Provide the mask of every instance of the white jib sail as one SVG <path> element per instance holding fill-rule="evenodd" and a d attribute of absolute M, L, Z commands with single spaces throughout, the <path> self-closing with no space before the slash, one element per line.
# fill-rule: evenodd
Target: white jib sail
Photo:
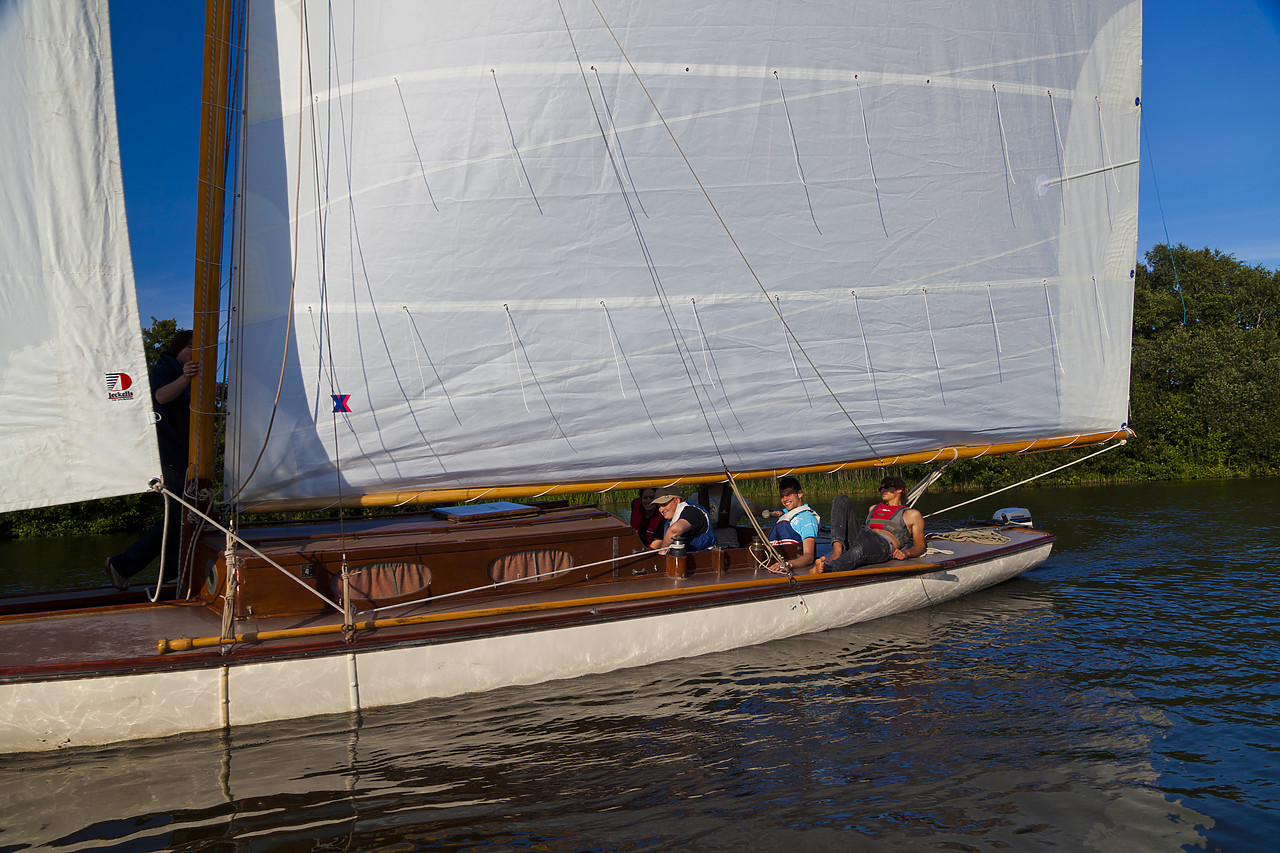
<path fill-rule="evenodd" d="M 1126 421 L 1138 175 L 1141 3 L 1128 0 L 886 0 L 858 3 L 575 0 L 300 4 L 255 2 L 249 18 L 243 277 L 237 299 L 227 483 L 248 502 L 440 488 L 559 483 L 796 466 L 1116 429 Z"/>
<path fill-rule="evenodd" d="M 118 148 L 106 0 L 7 0 L 0 3 L 0 216 L 0 383 L 5 401 L 0 419 L 0 512 L 145 491 L 148 479 L 160 473 L 127 235 Z"/>

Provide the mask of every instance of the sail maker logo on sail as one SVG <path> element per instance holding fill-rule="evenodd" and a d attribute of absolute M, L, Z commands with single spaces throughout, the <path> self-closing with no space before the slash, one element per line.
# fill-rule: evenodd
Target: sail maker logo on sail
<path fill-rule="evenodd" d="M 120 372 L 116 373 L 106 373 L 105 378 L 108 400 L 131 400 L 135 398 L 135 392 L 131 389 L 134 381 L 127 373 Z"/>

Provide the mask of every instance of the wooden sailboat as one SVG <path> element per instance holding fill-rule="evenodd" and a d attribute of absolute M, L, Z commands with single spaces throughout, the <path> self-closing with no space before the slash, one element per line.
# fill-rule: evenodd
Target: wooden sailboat
<path fill-rule="evenodd" d="M 157 604 L 94 592 L 0 600 L 0 749 L 41 750 L 333 712 L 616 669 L 833 628 L 954 598 L 1018 575 L 1048 557 L 1051 534 L 1006 526 L 997 544 L 951 543 L 919 558 L 820 575 L 773 576 L 749 547 L 674 557 L 653 552 L 615 515 L 544 496 L 655 486 L 676 490 L 722 479 L 875 467 L 1096 443 L 1124 436 L 1136 219 L 1140 3 L 1114 0 L 870 3 L 707 2 L 385 3 L 209 2 L 203 164 L 204 222 L 197 254 L 197 350 L 206 366 L 219 362 L 217 305 L 226 303 L 226 465 L 215 493 L 213 420 L 194 419 L 189 534 L 179 600 Z M 28 121 L 23 151 L 77 151 L 112 199 L 82 221 L 52 220 L 49 240 L 13 247 L 31 265 L 28 313 L 39 311 L 61 267 L 113 268 L 87 250 L 56 254 L 70 229 L 119 260 L 100 312 L 130 326 L 116 372 L 142 376 L 118 188 L 104 3 L 17 3 L 0 33 L 34 53 L 46 28 L 74 28 L 86 66 L 51 63 L 93 82 L 74 90 L 107 121 Z M 49 490 L 34 462 L 9 463 L 4 510 L 129 491 L 157 468 L 144 395 L 125 401 L 82 386 L 83 403 L 119 416 L 137 453 L 93 483 Z M 25 175 L 34 218 L 53 192 L 87 192 L 90 185 L 34 158 L 8 157 L 9 174 Z M 250 512 L 430 505 L 423 513 L 252 524 Z M 56 349 L 52 328 L 36 347 L 11 346 L 0 371 Z M 192 410 L 217 411 L 217 372 L 204 370 Z M 103 455 L 99 434 L 93 448 L 59 445 L 40 465 Z M 24 60 L 0 72 L 35 79 L 50 66 Z M 36 419 L 1 433 L 31 445 Z M 47 103 L 22 97 L 21 116 L 47 115 Z"/>

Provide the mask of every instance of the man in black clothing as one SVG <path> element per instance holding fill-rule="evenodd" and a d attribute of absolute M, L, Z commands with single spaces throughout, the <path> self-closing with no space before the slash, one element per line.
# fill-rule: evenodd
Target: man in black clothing
<path fill-rule="evenodd" d="M 165 352 L 149 374 L 153 408 L 157 416 L 157 434 L 163 481 L 167 489 L 179 493 L 183 490 L 187 464 L 189 439 L 190 384 L 200 371 L 200 363 L 192 358 L 192 331 L 176 332 Z M 170 576 L 176 574 L 181 534 L 181 508 L 174 504 L 169 509 L 168 540 L 165 544 L 165 525 L 163 519 L 154 524 L 123 552 L 107 559 L 105 569 L 111 584 L 121 590 L 129 588 L 130 578 L 142 570 L 159 555 L 164 543 L 166 552 L 164 562 Z"/>

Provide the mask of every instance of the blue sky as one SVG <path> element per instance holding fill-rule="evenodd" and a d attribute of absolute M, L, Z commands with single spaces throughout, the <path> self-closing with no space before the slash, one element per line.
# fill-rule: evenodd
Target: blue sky
<path fill-rule="evenodd" d="M 1269 269 L 1280 268 L 1280 19 L 1280 0 L 1151 0 L 1144 4 L 1143 131 L 1138 257 L 1168 238 L 1195 248 L 1208 246 Z M 124 184 L 140 310 L 144 327 L 152 316 L 178 319 L 181 326 L 190 326 L 194 261 L 197 140 L 204 4 L 189 0 L 112 0 L 110 7 Z"/>

